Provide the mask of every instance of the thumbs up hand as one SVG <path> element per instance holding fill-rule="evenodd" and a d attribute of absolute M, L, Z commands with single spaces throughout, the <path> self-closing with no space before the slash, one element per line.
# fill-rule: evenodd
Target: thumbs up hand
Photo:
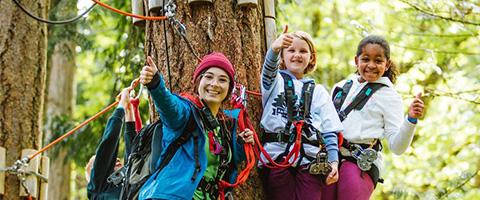
<path fill-rule="evenodd" d="M 415 97 L 415 98 L 409 107 L 408 116 L 411 118 L 417 118 L 417 119 L 423 116 L 424 107 L 424 103 L 421 99 L 422 95 L 422 93 L 418 93 Z"/>
<path fill-rule="evenodd" d="M 293 37 L 291 34 L 287 33 L 288 29 L 288 25 L 286 25 L 284 29 L 284 31 L 271 45 L 272 50 L 277 53 L 279 53 L 282 48 L 287 48 L 291 45 L 293 41 Z"/>
<path fill-rule="evenodd" d="M 147 58 L 147 65 L 143 67 L 141 72 L 140 75 L 140 82 L 144 85 L 146 85 L 151 82 L 151 81 L 158 70 L 153 60 L 149 55 Z"/>

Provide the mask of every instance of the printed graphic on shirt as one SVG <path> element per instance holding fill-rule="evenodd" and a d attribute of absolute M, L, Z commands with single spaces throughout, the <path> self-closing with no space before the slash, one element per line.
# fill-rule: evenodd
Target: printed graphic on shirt
<path fill-rule="evenodd" d="M 282 121 L 286 122 L 287 118 L 288 118 L 287 114 L 286 97 L 284 92 L 283 92 L 279 94 L 278 94 L 276 98 L 274 98 L 274 100 L 272 104 L 272 115 L 277 115 L 281 116 L 283 120 Z"/>

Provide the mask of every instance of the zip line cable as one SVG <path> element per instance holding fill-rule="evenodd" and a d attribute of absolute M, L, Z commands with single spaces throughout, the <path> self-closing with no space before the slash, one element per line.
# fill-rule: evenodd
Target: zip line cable
<path fill-rule="evenodd" d="M 20 0 L 13 0 L 14 3 L 26 14 L 32 18 L 38 21 L 49 24 L 55 25 L 59 25 L 71 23 L 78 21 L 80 19 L 88 13 L 94 8 L 97 3 L 92 4 L 88 9 L 79 15 L 73 18 L 65 20 L 55 21 L 50 20 L 41 18 L 37 16 L 36 16 L 29 11 L 18 1 Z"/>

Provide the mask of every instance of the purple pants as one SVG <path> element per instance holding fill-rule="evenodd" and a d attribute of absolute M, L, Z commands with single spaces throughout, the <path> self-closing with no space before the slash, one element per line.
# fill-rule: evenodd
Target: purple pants
<path fill-rule="evenodd" d="M 309 174 L 308 170 L 305 170 L 304 167 L 299 168 L 277 169 L 263 170 L 265 176 L 265 183 L 264 181 L 267 197 L 267 199 L 272 200 L 310 200 L 333 199 L 333 196 L 325 196 L 328 194 L 323 194 L 323 190 L 325 189 L 325 185 L 320 177 Z"/>
<path fill-rule="evenodd" d="M 339 179 L 337 183 L 332 185 L 326 186 L 325 193 L 330 197 L 325 199 L 350 200 L 368 200 L 373 192 L 374 188 L 373 181 L 367 173 L 363 172 L 358 168 L 357 164 L 349 161 L 343 161 L 340 166 L 339 173 Z"/>

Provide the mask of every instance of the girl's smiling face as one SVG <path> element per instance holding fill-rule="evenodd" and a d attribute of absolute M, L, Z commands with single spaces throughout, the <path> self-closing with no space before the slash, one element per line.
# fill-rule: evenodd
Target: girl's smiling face
<path fill-rule="evenodd" d="M 308 43 L 306 41 L 296 37 L 294 37 L 292 44 L 287 48 L 283 49 L 282 53 L 283 55 L 284 62 L 287 70 L 291 72 L 298 79 L 304 78 L 303 77 L 306 69 L 311 60 L 311 52 L 310 52 Z"/>
<path fill-rule="evenodd" d="M 355 57 L 355 61 L 357 68 L 358 72 L 360 75 L 360 82 L 368 81 L 369 82 L 373 82 L 379 79 L 384 75 L 385 71 L 387 71 L 390 65 L 390 61 L 385 55 L 383 47 L 377 44 L 366 44 L 362 49 L 361 54 Z"/>

